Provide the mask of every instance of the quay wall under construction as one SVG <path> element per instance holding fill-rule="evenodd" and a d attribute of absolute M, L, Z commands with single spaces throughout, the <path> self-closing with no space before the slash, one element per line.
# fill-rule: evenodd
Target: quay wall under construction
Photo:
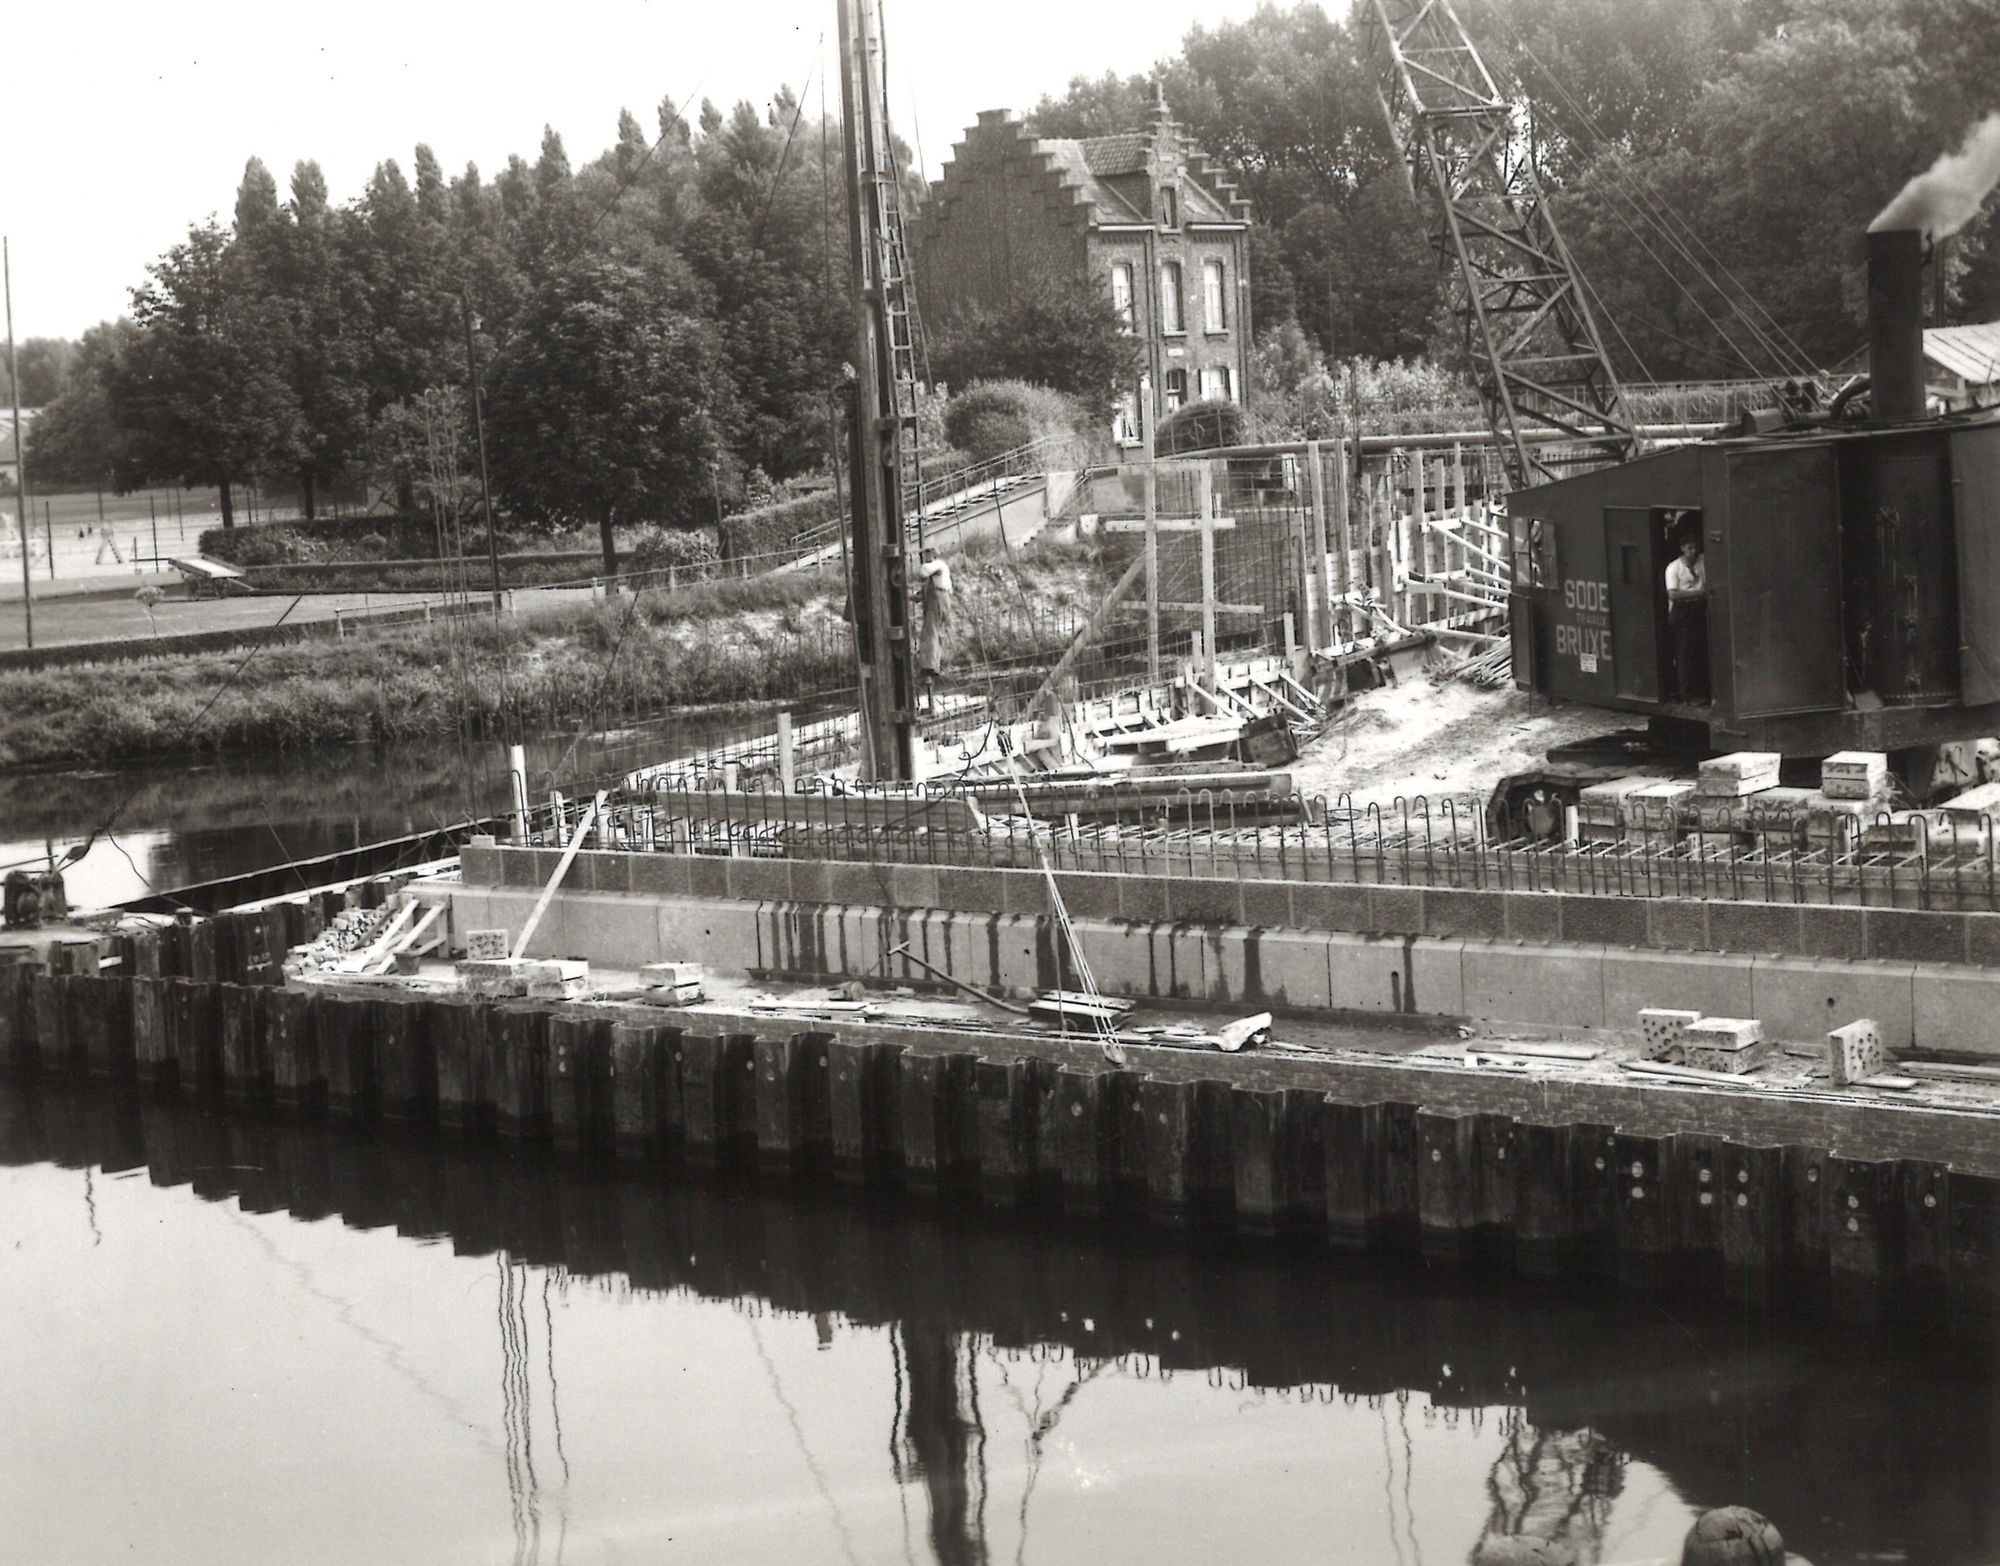
<path fill-rule="evenodd" d="M 1107 995 L 1188 1000 L 1246 1008 L 1470 1020 L 1533 1027 L 1635 1029 L 1641 1007 L 1672 1007 L 1761 1020 L 1769 1037 L 1809 1044 L 1860 1016 L 1877 1020 L 1887 1046 L 1973 1060 L 2000 1057 L 2000 913 L 1516 891 L 1063 872 L 1054 877 L 1090 968 Z M 801 978 L 885 978 L 923 984 L 934 970 L 984 989 L 1075 987 L 1041 871 L 587 850 L 578 854 L 530 946 L 530 956 L 578 956 L 612 968 L 690 959 L 724 971 Z M 460 884 L 423 894 L 451 900 L 455 929 L 520 928 L 560 856 L 553 850 L 478 844 L 462 851 Z"/>
<path fill-rule="evenodd" d="M 272 931 L 313 909 L 308 902 L 119 936 L 0 947 L 0 1059 L 12 1071 L 125 1084 L 119 1091 L 177 1095 L 236 1113 L 411 1123 L 446 1137 L 541 1146 L 579 1157 L 758 1169 L 779 1180 L 833 1177 L 1019 1209 L 1178 1225 L 1192 1222 L 1539 1272 L 1585 1268 L 1644 1288 L 1700 1279 L 1747 1299 L 1783 1295 L 1848 1317 L 1914 1313 L 1929 1329 L 1987 1335 L 2000 1315 L 2000 1116 L 1955 1106 L 1818 1091 L 1759 1092 L 1656 1081 L 1583 1081 L 1482 1070 L 1449 1058 L 1358 1051 L 1220 1053 L 1134 1043 L 1115 1064 L 1095 1040 L 1016 1029 L 803 1020 L 747 1010 L 689 1012 L 629 1002 L 489 1001 L 378 983 L 284 984 Z M 686 898 L 684 917 L 717 919 L 730 905 Z"/>

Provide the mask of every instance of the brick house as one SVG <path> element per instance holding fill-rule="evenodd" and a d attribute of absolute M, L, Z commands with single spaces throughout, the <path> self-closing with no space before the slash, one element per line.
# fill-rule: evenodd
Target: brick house
<path fill-rule="evenodd" d="M 936 317 L 960 301 L 996 307 L 1043 275 L 1083 275 L 1103 287 L 1144 345 L 1143 376 L 1129 389 L 1115 426 L 1121 444 L 1139 443 L 1138 411 L 1143 387 L 1151 385 L 1156 418 L 1197 399 L 1241 401 L 1246 391 L 1251 341 L 1248 265 L 1249 205 L 1208 158 L 1190 144 L 1161 102 L 1146 130 L 1085 139 L 1038 138 L 1006 110 L 984 111 L 959 143 L 908 230 L 919 303 Z"/>

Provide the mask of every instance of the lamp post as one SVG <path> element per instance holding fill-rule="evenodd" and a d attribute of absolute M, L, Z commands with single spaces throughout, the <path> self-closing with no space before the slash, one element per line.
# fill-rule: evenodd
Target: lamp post
<path fill-rule="evenodd" d="M 502 606 L 502 594 L 495 527 L 490 495 L 486 438 L 484 431 L 482 398 L 473 332 L 473 319 L 466 290 L 462 286 L 458 292 L 463 329 L 480 475 L 482 508 L 485 518 L 492 577 L 492 600 L 496 631 Z"/>

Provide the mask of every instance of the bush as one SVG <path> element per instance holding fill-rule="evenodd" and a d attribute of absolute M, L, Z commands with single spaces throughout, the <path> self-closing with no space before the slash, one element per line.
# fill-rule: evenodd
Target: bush
<path fill-rule="evenodd" d="M 1085 439 L 1092 419 L 1077 400 L 1049 388 L 1020 381 L 978 381 L 950 399 L 944 413 L 944 431 L 952 445 L 965 451 L 976 462 L 983 462 L 1035 441 Z"/>
<path fill-rule="evenodd" d="M 1242 444 L 1245 438 L 1244 412 L 1236 403 L 1220 400 L 1196 401 L 1175 410 L 1159 423 L 1156 452 L 1162 456 Z"/>
<path fill-rule="evenodd" d="M 718 547 L 705 531 L 652 528 L 641 533 L 626 549 L 626 567 L 635 571 L 649 571 L 710 562 L 719 559 Z"/>
<path fill-rule="evenodd" d="M 788 550 L 797 534 L 833 518 L 837 512 L 835 494 L 830 484 L 825 488 L 726 516 L 720 524 L 722 558 L 736 559 Z"/>

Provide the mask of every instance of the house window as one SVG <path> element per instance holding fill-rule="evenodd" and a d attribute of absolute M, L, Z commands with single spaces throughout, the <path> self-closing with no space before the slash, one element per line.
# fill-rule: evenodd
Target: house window
<path fill-rule="evenodd" d="M 1200 396 L 1203 400 L 1218 401 L 1232 401 L 1231 371 L 1227 366 L 1205 367 L 1199 373 Z"/>
<path fill-rule="evenodd" d="M 1121 330 L 1129 335 L 1134 329 L 1134 300 L 1133 269 L 1129 263 L 1117 262 L 1111 265 L 1111 287 L 1113 304 L 1120 321 Z"/>
<path fill-rule="evenodd" d="M 1119 445 L 1127 447 L 1143 444 L 1138 393 L 1128 390 L 1123 396 L 1114 420 L 1114 438 Z"/>
<path fill-rule="evenodd" d="M 1173 229 L 1179 227 L 1177 188 L 1171 185 L 1161 186 L 1160 195 L 1160 208 L 1162 224 L 1165 228 Z"/>
<path fill-rule="evenodd" d="M 1225 331 L 1227 327 L 1227 314 L 1223 262 L 1218 259 L 1204 260 L 1202 268 L 1204 297 L 1204 324 L 1207 331 L 1213 333 Z"/>
<path fill-rule="evenodd" d="M 1161 270 L 1161 303 L 1162 331 L 1177 334 L 1186 332 L 1182 285 L 1182 269 L 1178 262 L 1169 261 L 1163 264 Z"/>
<path fill-rule="evenodd" d="M 1165 406 L 1170 411 L 1178 409 L 1187 403 L 1188 386 L 1186 370 L 1172 369 L 1166 372 L 1164 391 Z"/>

